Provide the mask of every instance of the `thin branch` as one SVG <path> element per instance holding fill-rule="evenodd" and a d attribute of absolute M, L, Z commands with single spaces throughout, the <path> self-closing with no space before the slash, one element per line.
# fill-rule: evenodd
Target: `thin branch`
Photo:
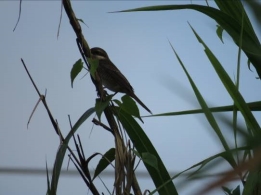
<path fill-rule="evenodd" d="M 106 130 L 110 132 L 114 135 L 113 131 L 107 126 L 102 123 L 96 119 L 94 117 L 92 121 L 95 125 L 98 125 L 102 127 Z"/>
<path fill-rule="evenodd" d="M 45 108 L 47 111 L 48 115 L 55 130 L 57 134 L 58 136 L 59 134 L 59 128 L 57 124 L 54 119 L 54 118 L 51 113 L 46 102 L 45 97 L 46 96 L 41 95 L 37 87 L 30 74 L 22 58 L 21 59 L 22 63 L 32 83 L 35 89 L 38 94 L 38 95 L 41 99 Z"/>
<path fill-rule="evenodd" d="M 21 12 L 21 8 L 22 0 L 20 0 L 19 9 L 19 14 L 17 22 L 13 30 L 13 32 L 14 32 L 20 20 Z"/>
<path fill-rule="evenodd" d="M 61 25 L 62 17 L 63 4 L 61 0 L 61 7 L 60 18 L 58 28 L 57 35 L 57 39 L 58 39 Z"/>

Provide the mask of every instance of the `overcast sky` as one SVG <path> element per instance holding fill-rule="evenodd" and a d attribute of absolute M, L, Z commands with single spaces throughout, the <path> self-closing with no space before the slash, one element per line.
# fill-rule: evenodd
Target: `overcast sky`
<path fill-rule="evenodd" d="M 0 127 L 1 131 L 0 142 L 0 168 L 45 168 L 45 160 L 51 169 L 59 143 L 59 138 L 55 133 L 42 104 L 39 105 L 27 130 L 27 123 L 30 115 L 38 99 L 37 95 L 19 59 L 23 58 L 29 70 L 42 94 L 47 90 L 47 102 L 53 115 L 58 121 L 63 134 L 67 134 L 69 130 L 68 114 L 70 114 L 73 123 L 89 108 L 94 106 L 96 95 L 95 89 L 88 75 L 82 79 L 83 73 L 76 79 L 72 89 L 70 82 L 70 71 L 72 66 L 80 57 L 75 40 L 76 36 L 72 29 L 64 10 L 58 40 L 57 35 L 61 6 L 61 1 L 23 1 L 21 19 L 14 33 L 13 29 L 17 21 L 19 10 L 19 1 L 0 1 L 0 8 L 0 54 L 0 86 L 2 91 L 0 105 Z M 87 41 L 91 47 L 101 47 L 106 50 L 111 59 L 128 79 L 134 88 L 137 96 L 151 109 L 154 114 L 200 108 L 187 79 L 167 40 L 171 42 L 190 73 L 202 94 L 211 106 L 230 105 L 232 101 L 205 55 L 202 45 L 197 41 L 188 24 L 190 23 L 221 62 L 233 79 L 236 72 L 237 54 L 238 50 L 228 35 L 224 33 L 224 45 L 216 35 L 216 22 L 204 15 L 191 10 L 155 12 L 107 13 L 114 11 L 152 5 L 186 3 L 186 1 L 108 1 L 71 1 L 77 18 L 82 19 L 88 26 L 82 25 L 83 32 Z M 145 118 L 142 127 L 151 140 L 169 171 L 173 173 L 181 171 L 214 154 L 224 150 L 203 115 L 188 116 Z M 46 175 L 14 175 L 0 173 L 0 194 L 46 194 Z M 93 126 L 91 121 L 94 115 L 82 125 L 78 132 L 82 140 L 86 157 L 96 152 L 104 153 L 114 145 L 113 136 L 99 127 Z M 240 89 L 247 102 L 260 100 L 260 80 L 255 79 L 257 74 L 248 70 L 246 58 L 243 54 Z M 57 194 L 87 194 L 88 190 L 79 176 L 70 177 L 66 176 L 61 176 Z M 183 195 L 192 194 L 206 184 L 210 179 L 177 185 L 178 192 Z M 143 190 L 148 189 L 153 190 L 154 186 L 149 177 L 140 181 Z M 233 138 L 230 129 L 223 128 L 229 143 L 233 145 Z M 112 190 L 112 179 L 104 177 L 107 187 Z M 97 180 L 97 185 L 107 194 L 101 182 Z M 140 107 L 141 115 L 147 115 L 147 111 Z M 95 167 L 99 158 L 91 162 L 91 167 Z M 227 186 L 233 188 L 239 183 L 233 183 Z M 217 189 L 213 194 L 222 194 L 221 190 Z M 230 168 L 225 162 L 222 170 Z M 206 1 L 194 1 L 198 4 L 204 4 Z M 68 156 L 64 162 L 64 169 L 67 165 Z M 145 171 L 141 164 L 139 171 Z M 74 170 L 72 163 L 68 169 Z M 119 94 L 115 97 L 120 98 L 123 94 Z M 174 180 L 175 184 L 180 182 Z"/>

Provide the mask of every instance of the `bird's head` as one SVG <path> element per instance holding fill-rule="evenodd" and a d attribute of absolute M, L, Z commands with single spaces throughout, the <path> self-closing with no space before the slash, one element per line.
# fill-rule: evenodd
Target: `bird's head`
<path fill-rule="evenodd" d="M 100 60 L 105 59 L 109 59 L 109 57 L 105 50 L 102 50 L 104 49 L 97 47 L 93 47 L 95 48 L 91 48 L 91 53 L 93 58 L 96 59 Z"/>

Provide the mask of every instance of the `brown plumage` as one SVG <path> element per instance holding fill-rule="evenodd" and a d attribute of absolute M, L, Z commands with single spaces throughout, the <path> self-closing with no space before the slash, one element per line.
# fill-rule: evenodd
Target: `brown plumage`
<path fill-rule="evenodd" d="M 145 105 L 134 93 L 134 91 L 132 87 L 126 78 L 120 71 L 111 61 L 109 58 L 108 54 L 102 49 L 97 47 L 95 47 L 91 49 L 92 57 L 99 60 L 99 64 L 96 70 L 100 78 L 103 85 L 110 90 L 114 92 L 118 92 L 125 93 L 134 99 L 145 109 L 152 114 L 152 113 Z"/>

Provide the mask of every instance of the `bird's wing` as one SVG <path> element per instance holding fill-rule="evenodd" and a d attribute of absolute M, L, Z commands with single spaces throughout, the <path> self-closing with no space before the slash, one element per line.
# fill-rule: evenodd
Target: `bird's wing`
<path fill-rule="evenodd" d="M 132 87 L 127 79 L 120 71 L 111 61 L 105 60 L 99 60 L 99 64 L 100 68 L 101 68 L 105 71 L 112 77 L 113 77 L 114 81 L 116 82 L 124 88 L 129 90 L 129 92 L 133 92 L 134 91 Z"/>

